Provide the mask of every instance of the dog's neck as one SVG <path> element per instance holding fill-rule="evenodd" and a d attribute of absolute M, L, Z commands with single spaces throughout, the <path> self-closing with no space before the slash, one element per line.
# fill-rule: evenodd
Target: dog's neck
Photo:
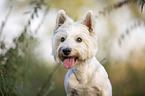
<path fill-rule="evenodd" d="M 76 66 L 72 69 L 76 77 L 76 78 L 79 82 L 80 83 L 90 83 L 88 82 L 92 79 L 93 71 L 95 70 L 95 66 L 94 65 L 96 64 L 94 64 L 97 60 L 95 56 L 94 56 L 90 58 L 85 60 L 86 61 L 82 61 L 79 65 Z"/>

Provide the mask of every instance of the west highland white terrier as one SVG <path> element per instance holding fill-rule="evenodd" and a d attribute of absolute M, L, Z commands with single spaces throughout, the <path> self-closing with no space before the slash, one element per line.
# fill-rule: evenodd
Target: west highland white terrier
<path fill-rule="evenodd" d="M 60 10 L 57 17 L 56 24 L 53 37 L 52 40 L 52 47 L 53 51 L 52 54 L 53 54 L 56 61 L 63 64 L 65 68 L 69 69 L 66 75 L 64 83 L 67 96 L 112 96 L 112 88 L 109 78 L 108 80 L 108 75 L 104 68 L 98 61 L 95 56 L 97 52 L 98 49 L 97 44 L 97 39 L 96 34 L 94 30 L 94 26 L 93 13 L 90 9 L 85 16 L 85 18 L 80 21 L 75 22 L 70 18 L 67 16 L 64 10 Z"/>

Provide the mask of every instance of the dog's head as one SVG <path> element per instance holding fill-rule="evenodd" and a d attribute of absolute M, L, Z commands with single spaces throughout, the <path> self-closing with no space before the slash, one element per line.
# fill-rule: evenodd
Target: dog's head
<path fill-rule="evenodd" d="M 91 57 L 96 55 L 97 49 L 97 39 L 96 35 L 94 31 L 93 13 L 92 11 L 88 11 L 83 20 L 76 22 L 75 22 L 70 18 L 66 15 L 64 10 L 60 10 L 58 13 L 55 30 L 54 29 L 54 34 L 52 40 L 52 47 L 53 51 L 52 54 L 53 54 L 56 61 L 60 63 L 60 62 L 63 63 L 64 67 L 69 69 L 73 67 L 74 65 L 78 65 L 79 64 L 87 59 L 91 58 Z"/>

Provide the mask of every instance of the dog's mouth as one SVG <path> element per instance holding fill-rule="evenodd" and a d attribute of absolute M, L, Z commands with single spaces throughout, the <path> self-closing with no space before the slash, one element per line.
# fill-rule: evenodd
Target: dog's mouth
<path fill-rule="evenodd" d="M 65 56 L 67 57 L 63 57 L 62 61 L 65 68 L 70 69 L 74 66 L 77 61 L 78 57 L 73 57 Z"/>

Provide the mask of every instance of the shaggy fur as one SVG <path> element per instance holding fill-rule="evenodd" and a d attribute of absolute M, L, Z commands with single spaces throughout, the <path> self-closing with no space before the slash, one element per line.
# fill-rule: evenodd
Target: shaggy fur
<path fill-rule="evenodd" d="M 65 88 L 67 95 L 68 96 L 112 96 L 112 89 L 111 84 L 108 78 L 108 75 L 104 68 L 98 61 L 95 56 L 97 52 L 97 39 L 96 34 L 94 31 L 93 13 L 92 11 L 88 11 L 83 20 L 76 22 L 75 22 L 70 18 L 66 15 L 64 10 L 60 10 L 58 13 L 55 30 L 54 29 L 54 34 L 52 40 L 52 45 L 53 53 L 55 60 L 59 63 L 63 63 L 64 67 L 69 69 L 66 75 L 65 80 Z M 68 54 L 67 54 L 62 50 L 66 49 L 67 47 L 67 50 L 65 50 Z"/>

